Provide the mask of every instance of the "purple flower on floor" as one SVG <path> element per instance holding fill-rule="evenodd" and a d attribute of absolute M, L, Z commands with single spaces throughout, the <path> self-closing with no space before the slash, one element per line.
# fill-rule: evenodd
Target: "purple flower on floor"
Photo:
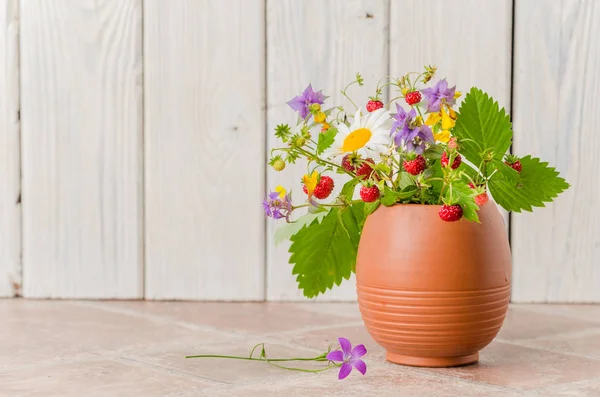
<path fill-rule="evenodd" d="M 429 127 L 423 124 L 418 124 L 415 109 L 413 108 L 407 113 L 400 105 L 396 104 L 397 112 L 393 117 L 394 120 L 390 134 L 393 136 L 396 146 L 400 148 L 404 146 L 407 151 L 414 152 L 418 154 L 422 154 L 425 148 L 425 142 L 433 143 L 434 141 L 433 134 Z"/>
<path fill-rule="evenodd" d="M 365 375 L 367 368 L 365 362 L 361 358 L 368 352 L 363 344 L 358 345 L 353 348 L 350 341 L 346 338 L 340 337 L 338 340 L 342 350 L 337 350 L 329 352 L 326 357 L 328 360 L 342 363 L 338 376 L 339 380 L 346 378 L 351 372 L 353 367 L 357 369 L 362 375 Z"/>
<path fill-rule="evenodd" d="M 427 103 L 427 111 L 431 113 L 440 111 L 442 102 L 443 101 L 451 106 L 456 102 L 454 96 L 456 87 L 448 88 L 448 84 L 445 79 L 441 79 L 443 80 L 438 81 L 434 87 L 428 88 L 422 90 L 423 95 Z"/>
<path fill-rule="evenodd" d="M 293 110 L 298 111 L 301 118 L 305 120 L 310 111 L 310 105 L 315 104 L 324 104 L 325 95 L 320 91 L 314 92 L 310 83 L 309 86 L 303 91 L 302 95 L 294 97 L 293 99 L 287 102 L 287 103 Z"/>
<path fill-rule="evenodd" d="M 263 200 L 263 208 L 265 212 L 266 216 L 271 217 L 275 219 L 288 218 L 292 210 L 291 198 L 290 194 L 286 194 L 285 189 L 278 187 L 276 191 L 270 192 L 265 200 Z"/>

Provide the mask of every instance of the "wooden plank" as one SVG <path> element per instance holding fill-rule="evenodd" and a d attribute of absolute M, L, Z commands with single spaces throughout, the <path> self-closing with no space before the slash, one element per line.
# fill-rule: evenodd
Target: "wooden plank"
<path fill-rule="evenodd" d="M 39 298 L 142 298 L 142 192 L 141 169 L 142 117 L 141 0 L 101 0 L 95 1 L 63 0 L 42 1 L 21 0 L 21 29 L 23 213 L 24 296 Z"/>
<path fill-rule="evenodd" d="M 435 79 L 446 77 L 449 83 L 464 93 L 474 85 L 491 94 L 503 108 L 510 110 L 511 70 L 512 0 L 492 0 L 488 1 L 470 0 L 440 1 L 436 0 L 412 0 L 408 1 L 392 1 L 391 6 L 390 41 L 390 72 L 393 77 L 413 71 L 421 71 L 424 65 L 438 65 L 438 73 Z M 506 222 L 508 227 L 508 214 L 502 210 Z"/>
<path fill-rule="evenodd" d="M 545 1 L 543 8 L 534 0 L 519 0 L 516 4 L 515 44 L 514 125 L 516 134 L 514 148 L 517 154 L 531 154 L 549 162 L 558 169 L 571 185 L 571 189 L 562 194 L 555 203 L 531 213 L 516 214 L 512 218 L 512 239 L 514 270 L 513 301 L 524 302 L 600 302 L 600 269 L 599 265 L 600 249 L 600 187 L 598 179 L 600 136 L 597 131 L 600 120 L 600 101 L 597 94 L 600 86 L 600 3 L 592 1 Z"/>
<path fill-rule="evenodd" d="M 18 0 L 0 0 L 0 151 L 0 271 L 0 297 L 14 296 L 20 294 L 21 276 L 21 263 L 20 184 L 19 91 L 18 26 Z"/>
<path fill-rule="evenodd" d="M 207 1 L 185 0 L 173 2 L 150 0 L 145 2 L 145 98 L 146 188 L 146 297 L 152 299 L 260 300 L 264 297 L 264 216 L 260 205 L 264 189 L 265 130 L 264 107 L 265 44 L 264 39 L 264 0 Z"/>
<path fill-rule="evenodd" d="M 356 72 L 361 72 L 367 85 L 362 89 L 351 89 L 352 97 L 366 101 L 368 95 L 373 95 L 378 79 L 387 75 L 388 59 L 387 35 L 388 23 L 388 0 L 326 0 L 293 1 L 269 0 L 267 4 L 267 42 L 268 94 L 267 129 L 269 148 L 274 148 L 277 142 L 273 135 L 273 128 L 280 123 L 294 124 L 296 116 L 285 102 L 302 91 L 310 81 L 315 89 L 322 89 L 325 94 L 331 96 L 327 103 L 340 103 L 342 97 L 339 91 L 349 82 L 353 80 Z M 275 248 L 273 241 L 273 235 L 279 224 L 269 219 L 267 238 L 267 299 L 272 300 L 304 300 L 293 275 L 288 253 L 289 243 L 284 243 Z M 299 182 L 306 169 L 305 164 L 288 165 L 284 172 L 267 171 L 268 188 L 282 185 L 293 189 L 295 201 L 304 199 Z M 316 299 L 321 300 L 356 300 L 355 281 L 353 278 Z M 336 178 L 337 184 L 340 188 L 344 178 Z"/>

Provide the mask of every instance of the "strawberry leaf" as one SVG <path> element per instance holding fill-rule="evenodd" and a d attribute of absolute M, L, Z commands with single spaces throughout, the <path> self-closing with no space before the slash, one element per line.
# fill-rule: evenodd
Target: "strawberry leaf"
<path fill-rule="evenodd" d="M 325 216 L 327 211 L 324 212 L 314 213 L 309 212 L 304 215 L 300 217 L 295 221 L 290 223 L 286 223 L 279 227 L 276 231 L 274 235 L 274 242 L 277 247 L 280 244 L 284 241 L 289 239 L 293 235 L 297 233 L 303 227 L 310 224 L 316 219 L 320 219 Z"/>
<path fill-rule="evenodd" d="M 548 166 L 548 162 L 541 162 L 540 159 L 529 156 L 525 156 L 520 159 L 522 166 L 522 171 L 518 173 L 508 166 L 501 162 L 497 163 L 497 171 L 491 178 L 488 183 L 489 189 L 495 201 L 501 206 L 508 211 L 520 212 L 523 210 L 532 211 L 532 207 L 544 207 L 546 202 L 550 202 L 562 192 L 570 186 L 559 174 L 553 167 Z"/>
<path fill-rule="evenodd" d="M 473 87 L 466 96 L 460 107 L 457 121 L 452 133 L 459 138 L 460 146 L 460 153 L 476 166 L 480 165 L 486 152 L 492 154 L 494 159 L 501 159 L 510 147 L 512 139 L 512 129 L 510 119 L 504 108 L 500 109 L 499 105 L 487 94 L 477 88 Z"/>
<path fill-rule="evenodd" d="M 476 192 L 468 186 L 468 183 L 462 180 L 457 180 L 452 182 L 452 198 L 454 203 L 458 204 L 462 207 L 463 211 L 463 217 L 468 220 L 479 223 L 479 219 L 477 213 L 479 208 L 475 202 L 474 197 Z"/>
<path fill-rule="evenodd" d="M 317 146 L 317 154 L 321 154 L 333 144 L 335 137 L 337 133 L 337 129 L 331 126 L 327 131 L 320 133 L 319 136 Z"/>
<path fill-rule="evenodd" d="M 304 227 L 290 238 L 292 243 L 289 250 L 291 254 L 290 263 L 294 265 L 293 272 L 300 288 L 306 297 L 312 298 L 341 283 L 344 279 L 348 279 L 355 270 L 357 252 L 361 228 L 365 216 L 363 203 L 358 203 L 349 207 L 332 209 L 322 220 L 316 220 Z"/>

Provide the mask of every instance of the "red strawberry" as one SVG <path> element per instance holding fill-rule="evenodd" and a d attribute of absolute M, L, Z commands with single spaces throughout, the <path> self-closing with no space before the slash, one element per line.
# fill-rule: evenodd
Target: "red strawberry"
<path fill-rule="evenodd" d="M 403 163 L 403 167 L 409 174 L 413 175 L 417 175 L 424 171 L 426 167 L 426 161 L 424 157 L 420 155 L 418 155 L 415 159 L 409 160 L 405 160 Z"/>
<path fill-rule="evenodd" d="M 485 191 L 484 192 L 475 196 L 474 199 L 475 203 L 480 207 L 489 201 L 489 197 Z M 472 189 L 477 189 L 477 188 L 471 181 L 468 186 Z M 485 185 L 481 185 L 482 187 Z"/>
<path fill-rule="evenodd" d="M 463 217 L 463 211 L 460 205 L 442 205 L 438 213 L 441 219 L 447 222 L 452 222 L 457 221 Z"/>
<path fill-rule="evenodd" d="M 520 161 L 521 160 L 517 160 L 513 162 L 512 163 L 507 161 L 505 163 L 516 171 L 520 173 L 522 170 L 522 165 Z"/>
<path fill-rule="evenodd" d="M 321 176 L 321 177 L 314 190 L 313 195 L 318 199 L 326 199 L 330 195 L 334 188 L 334 182 L 332 178 L 328 176 Z M 309 194 L 308 193 L 307 189 L 305 184 L 302 188 L 305 194 Z"/>
<path fill-rule="evenodd" d="M 362 186 L 360 190 L 360 195 L 361 199 L 365 202 L 373 202 L 377 200 L 380 196 L 380 192 L 378 187 L 375 185 L 371 186 Z"/>
<path fill-rule="evenodd" d="M 356 172 L 357 176 L 361 177 L 361 179 L 366 179 L 370 178 L 373 171 L 372 165 L 374 164 L 374 160 L 371 158 L 367 158 L 358 168 L 357 166 Z"/>
<path fill-rule="evenodd" d="M 460 154 L 457 154 L 452 164 L 451 169 L 455 169 L 459 167 L 462 161 Z M 449 162 L 449 160 L 448 156 L 446 152 L 444 152 L 441 157 L 441 163 L 442 167 L 447 167 Z"/>
<path fill-rule="evenodd" d="M 354 164 L 353 163 L 353 159 L 350 154 L 347 154 L 343 157 L 342 162 L 342 166 L 346 171 L 354 173 L 356 170 L 356 168 Z"/>
<path fill-rule="evenodd" d="M 366 106 L 367 111 L 369 112 L 373 112 L 376 110 L 383 108 L 384 104 L 380 101 L 378 100 L 369 100 Z"/>
<path fill-rule="evenodd" d="M 413 105 L 418 103 L 421 101 L 422 97 L 421 93 L 418 91 L 412 91 L 414 92 L 410 92 L 405 95 L 405 100 L 407 104 L 412 106 Z"/>
<path fill-rule="evenodd" d="M 474 200 L 476 204 L 480 207 L 487 203 L 489 199 L 488 195 L 484 192 L 474 197 Z"/>

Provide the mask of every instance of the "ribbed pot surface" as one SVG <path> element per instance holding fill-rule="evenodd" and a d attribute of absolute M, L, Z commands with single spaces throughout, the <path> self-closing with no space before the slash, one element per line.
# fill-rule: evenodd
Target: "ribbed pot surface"
<path fill-rule="evenodd" d="M 504 222 L 494 202 L 487 202 L 479 211 L 480 224 L 462 220 L 450 223 L 442 221 L 438 215 L 439 205 L 398 205 L 390 207 L 382 206 L 367 218 L 359 244 L 356 273 L 359 306 L 368 332 L 387 352 L 387 359 L 392 362 L 409 365 L 435 367 L 463 365 L 477 361 L 479 351 L 491 342 L 499 331 L 505 317 L 510 297 L 511 263 L 510 249 Z"/>

